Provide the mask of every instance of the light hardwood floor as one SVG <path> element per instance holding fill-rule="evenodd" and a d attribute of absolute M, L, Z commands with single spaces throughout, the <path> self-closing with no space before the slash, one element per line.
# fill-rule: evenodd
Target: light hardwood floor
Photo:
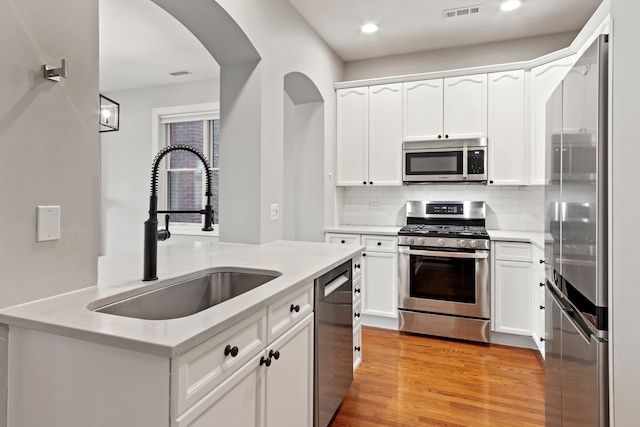
<path fill-rule="evenodd" d="M 496 345 L 483 345 L 405 334 L 394 331 L 363 327 L 363 360 L 354 377 L 354 381 L 340 409 L 331 426 L 424 426 L 447 427 L 544 427 L 544 376 L 543 361 L 536 351 Z"/>

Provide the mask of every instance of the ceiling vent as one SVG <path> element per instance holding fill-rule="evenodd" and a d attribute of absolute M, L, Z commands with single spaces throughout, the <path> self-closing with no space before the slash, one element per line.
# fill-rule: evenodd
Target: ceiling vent
<path fill-rule="evenodd" d="M 468 15 L 476 14 L 482 12 L 482 6 L 478 5 L 479 6 L 472 6 L 455 9 L 445 10 L 443 12 L 443 18 L 451 18 Z"/>
<path fill-rule="evenodd" d="M 169 74 L 175 77 L 180 76 L 191 74 L 193 74 L 192 72 L 185 70 L 181 71 L 171 72 Z"/>

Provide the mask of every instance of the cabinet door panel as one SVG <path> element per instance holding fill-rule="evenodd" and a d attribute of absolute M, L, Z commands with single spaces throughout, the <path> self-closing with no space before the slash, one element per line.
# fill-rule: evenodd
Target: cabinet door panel
<path fill-rule="evenodd" d="M 313 426 L 313 380 L 314 368 L 313 355 L 314 343 L 313 314 L 311 314 L 267 348 L 267 354 L 278 351 L 278 359 L 272 358 L 271 365 L 266 368 L 266 427 L 295 426 Z"/>
<path fill-rule="evenodd" d="M 417 141 L 438 139 L 439 135 L 442 138 L 443 118 L 442 110 L 443 106 L 443 79 L 435 79 L 429 80 L 403 83 L 403 141 Z"/>
<path fill-rule="evenodd" d="M 401 169 L 402 141 L 402 83 L 394 84 L 373 86 L 369 88 L 369 145 L 368 149 L 369 175 L 368 179 L 370 184 L 377 185 L 402 185 Z"/>
<path fill-rule="evenodd" d="M 498 332 L 531 336 L 531 331 L 531 272 L 532 268 L 530 262 L 494 261 L 494 301 L 492 319 L 494 332 Z"/>
<path fill-rule="evenodd" d="M 366 252 L 366 256 L 363 259 L 363 288 L 362 292 L 363 304 L 362 309 L 362 314 L 397 318 L 397 267 L 398 257 L 397 253 L 375 252 Z"/>
<path fill-rule="evenodd" d="M 480 74 L 460 77 L 444 78 L 444 128 L 445 138 L 453 139 L 486 137 L 487 133 L 487 74 Z"/>
<path fill-rule="evenodd" d="M 489 184 L 498 185 L 525 185 L 525 164 L 525 73 L 523 69 L 514 71 L 488 74 L 488 100 L 489 104 L 488 119 L 488 134 L 490 142 L 490 147 L 488 151 Z"/>
<path fill-rule="evenodd" d="M 367 181 L 368 175 L 368 87 L 343 89 L 337 91 L 337 185 L 362 185 Z"/>

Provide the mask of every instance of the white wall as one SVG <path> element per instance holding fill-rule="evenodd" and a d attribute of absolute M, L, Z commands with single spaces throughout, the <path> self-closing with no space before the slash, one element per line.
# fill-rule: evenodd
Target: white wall
<path fill-rule="evenodd" d="M 120 131 L 101 134 L 102 167 L 100 245 L 100 254 L 104 255 L 135 251 L 141 251 L 143 246 L 143 223 L 148 218 L 151 172 L 152 162 L 156 153 L 153 149 L 152 132 L 152 109 L 157 108 L 216 102 L 220 99 L 219 80 L 212 79 L 196 82 L 107 93 L 106 96 L 120 103 L 121 107 L 121 116 Z M 177 241 L 170 239 L 167 243 Z"/>
<path fill-rule="evenodd" d="M 63 0 L 52 2 L 37 0 L 0 0 L 0 51 L 3 55 L 0 73 L 0 193 L 2 199 L 0 213 L 0 308 L 6 307 L 96 284 L 99 229 L 100 178 L 98 112 L 98 0 Z M 61 205 L 61 237 L 59 241 L 36 242 L 36 209 L 38 205 Z M 45 63 L 59 68 L 62 58 L 69 60 L 69 77 L 56 83 L 43 79 L 42 68 Z"/>
<path fill-rule="evenodd" d="M 640 148 L 638 128 L 638 101 L 640 97 L 640 88 L 637 71 L 640 66 L 640 58 L 638 54 L 640 3 L 636 0 L 611 0 L 612 34 L 610 41 L 612 92 L 611 130 L 612 140 L 610 155 L 611 172 L 610 265 L 611 292 L 610 307 L 610 342 L 613 366 L 612 376 L 613 410 L 615 425 L 622 427 L 637 425 L 640 418 L 640 406 L 637 401 L 640 394 L 640 339 L 638 318 L 640 297 L 638 266 L 638 250 L 634 248 L 638 235 L 632 224 L 637 224 L 640 201 L 638 185 L 638 165 L 637 160 L 640 156 Z"/>
<path fill-rule="evenodd" d="M 439 71 L 515 62 L 531 60 L 567 47 L 571 44 L 578 32 L 573 31 L 558 34 L 460 47 L 443 49 L 411 54 L 406 54 L 349 62 L 345 64 L 345 81 L 404 75 Z"/>
<path fill-rule="evenodd" d="M 338 191 L 338 224 L 343 225 L 359 225 L 402 226 L 406 224 L 405 202 L 411 200 L 449 201 L 454 200 L 477 200 L 486 202 L 487 212 L 487 229 L 495 229 L 540 232 L 544 232 L 544 188 L 539 186 L 518 187 L 474 185 L 412 185 L 396 187 L 377 187 L 361 188 L 341 187 Z M 370 202 L 380 202 L 380 209 L 370 209 Z"/>

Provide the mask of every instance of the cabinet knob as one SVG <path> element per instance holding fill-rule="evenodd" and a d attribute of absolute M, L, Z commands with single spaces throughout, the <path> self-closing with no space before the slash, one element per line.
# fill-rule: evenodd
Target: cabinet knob
<path fill-rule="evenodd" d="M 360 264 L 356 264 L 355 263 L 354 268 L 359 269 L 361 267 Z"/>
<path fill-rule="evenodd" d="M 544 342 L 545 340 L 545 338 L 541 337 L 539 337 L 540 342 Z"/>
<path fill-rule="evenodd" d="M 366 257 L 366 253 L 363 253 L 362 256 L 365 257 Z"/>
<path fill-rule="evenodd" d="M 371 181 L 368 183 L 371 185 L 373 185 L 373 182 Z"/>
<path fill-rule="evenodd" d="M 341 240 L 342 245 L 343 244 L 347 242 L 345 240 Z"/>
<path fill-rule="evenodd" d="M 269 355 L 269 359 L 273 358 L 277 360 L 279 359 L 280 355 L 279 351 L 276 351 L 270 350 Z"/>
<path fill-rule="evenodd" d="M 231 355 L 232 357 L 236 357 L 239 351 L 238 347 L 236 346 L 231 347 L 231 345 L 227 345 L 225 348 L 224 353 L 225 356 L 227 356 Z"/>
<path fill-rule="evenodd" d="M 294 312 L 294 310 L 297 314 L 300 310 L 300 305 L 297 305 L 291 304 L 290 308 L 290 312 Z"/>
<path fill-rule="evenodd" d="M 365 185 L 368 183 L 365 181 L 363 181 L 363 184 Z"/>
<path fill-rule="evenodd" d="M 381 246 L 383 244 L 381 242 L 377 242 L 377 246 Z"/>
<path fill-rule="evenodd" d="M 438 139 L 441 139 L 442 137 L 442 135 L 438 135 Z"/>
<path fill-rule="evenodd" d="M 545 262 L 545 260 L 544 259 L 540 259 L 539 262 L 540 264 L 544 264 Z"/>
<path fill-rule="evenodd" d="M 489 183 L 492 184 L 495 182 L 492 180 L 490 180 Z"/>
<path fill-rule="evenodd" d="M 361 347 L 360 346 L 356 346 L 353 348 L 357 351 L 361 351 Z"/>
<path fill-rule="evenodd" d="M 263 355 L 260 360 L 260 366 L 265 365 L 268 367 L 271 365 L 271 358 L 265 358 Z"/>
<path fill-rule="evenodd" d="M 360 288 L 354 288 L 354 292 L 356 293 L 360 293 L 361 292 Z"/>
<path fill-rule="evenodd" d="M 360 317 L 360 313 L 356 312 L 355 314 L 354 312 L 354 318 L 358 318 Z"/>
<path fill-rule="evenodd" d="M 540 310 L 546 309 L 545 308 L 545 306 L 540 305 Z"/>
<path fill-rule="evenodd" d="M 539 285 L 540 287 L 544 287 L 545 285 L 545 283 L 544 282 L 540 282 Z"/>
<path fill-rule="evenodd" d="M 449 137 L 448 133 L 447 135 L 446 133 L 445 138 L 448 139 Z"/>

